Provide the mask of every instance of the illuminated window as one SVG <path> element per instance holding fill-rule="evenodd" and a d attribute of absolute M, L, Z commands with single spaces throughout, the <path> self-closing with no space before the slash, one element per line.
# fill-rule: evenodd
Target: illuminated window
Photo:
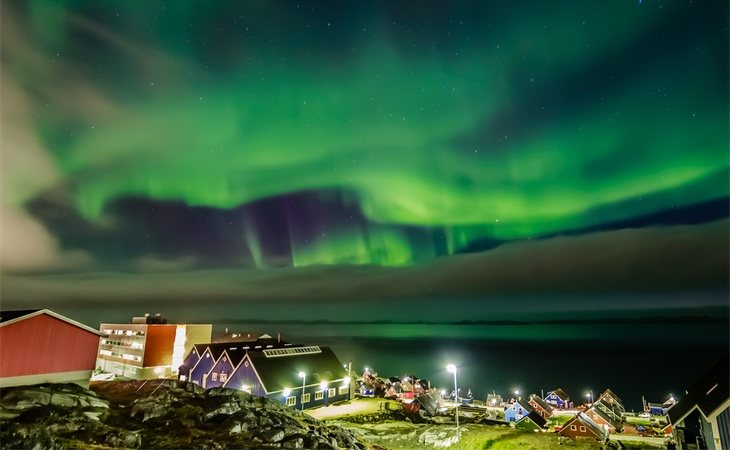
<path fill-rule="evenodd" d="M 292 396 L 293 397 L 287 397 L 286 400 L 286 405 L 289 406 L 294 406 L 296 403 L 296 397 Z"/>
<path fill-rule="evenodd" d="M 226 382 L 227 380 L 227 374 L 225 373 L 221 373 L 220 376 L 219 381 L 222 382 Z"/>
<path fill-rule="evenodd" d="M 301 395 L 301 399 L 302 403 L 306 403 L 310 402 L 310 394 L 308 393 Z"/>
<path fill-rule="evenodd" d="M 329 389 L 328 390 L 328 398 L 333 397 L 336 395 L 336 390 L 335 388 L 331 388 Z"/>
<path fill-rule="evenodd" d="M 316 391 L 315 394 L 315 400 L 321 400 L 323 399 L 324 391 Z"/>
<path fill-rule="evenodd" d="M 349 387 L 347 386 L 343 386 L 339 387 L 339 395 L 342 395 L 348 393 L 349 389 Z"/>
<path fill-rule="evenodd" d="M 218 381 L 217 378 L 218 373 L 217 375 L 217 373 L 213 372 L 211 376 L 211 380 L 214 381 Z"/>

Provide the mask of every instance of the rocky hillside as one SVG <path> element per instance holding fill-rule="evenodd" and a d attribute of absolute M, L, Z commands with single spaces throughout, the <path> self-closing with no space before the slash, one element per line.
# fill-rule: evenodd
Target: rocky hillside
<path fill-rule="evenodd" d="M 177 386 L 160 386 L 153 393 L 144 394 L 133 386 L 116 385 L 116 392 L 124 392 L 129 401 L 121 401 L 107 391 L 100 390 L 100 395 L 73 384 L 45 384 L 3 389 L 0 398 L 0 448 L 57 449 L 71 448 L 220 449 L 301 448 L 314 449 L 365 449 L 376 448 L 362 441 L 350 432 L 336 425 L 323 423 L 307 415 L 270 400 L 252 396 L 241 391 L 218 388 L 204 391 L 192 384 Z"/>

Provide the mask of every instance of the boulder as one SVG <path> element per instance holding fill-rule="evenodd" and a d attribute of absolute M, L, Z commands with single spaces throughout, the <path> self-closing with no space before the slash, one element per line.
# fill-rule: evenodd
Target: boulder
<path fill-rule="evenodd" d="M 222 404 L 216 408 L 206 413 L 204 417 L 208 419 L 213 417 L 217 415 L 230 415 L 237 412 L 241 410 L 238 402 L 233 401 L 229 401 Z"/>
<path fill-rule="evenodd" d="M 123 430 L 117 430 L 106 435 L 105 443 L 113 447 L 132 448 L 141 448 L 142 440 L 139 432 Z"/>
<path fill-rule="evenodd" d="M 284 430 L 277 428 L 270 428 L 263 431 L 258 435 L 264 442 L 271 443 L 276 443 L 282 441 L 285 436 Z"/>

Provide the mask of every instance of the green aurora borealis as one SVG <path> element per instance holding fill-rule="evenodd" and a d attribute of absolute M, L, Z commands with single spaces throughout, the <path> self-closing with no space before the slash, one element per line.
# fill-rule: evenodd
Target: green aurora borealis
<path fill-rule="evenodd" d="M 728 217 L 728 6 L 724 2 L 642 1 L 576 3 L 572 2 L 291 2 L 277 1 L 156 3 L 67 1 L 33 0 L 3 3 L 3 206 L 16 223 L 6 226 L 5 239 L 21 242 L 24 232 L 37 231 L 40 257 L 22 264 L 6 251 L 4 270 L 9 273 L 235 269 L 258 270 L 287 267 L 367 265 L 409 267 L 436 263 L 448 255 L 486 251 L 502 245 L 629 228 L 645 228 L 649 234 L 670 224 L 691 226 Z M 725 289 L 714 278 L 708 289 Z"/>

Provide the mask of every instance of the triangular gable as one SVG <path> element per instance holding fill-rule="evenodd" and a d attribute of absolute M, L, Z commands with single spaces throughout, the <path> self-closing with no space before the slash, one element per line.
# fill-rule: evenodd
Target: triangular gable
<path fill-rule="evenodd" d="M 553 408 L 550 404 L 546 403 L 543 399 L 536 395 L 532 395 L 530 398 L 530 401 L 534 401 L 539 407 L 548 413 L 552 414 L 553 410 Z"/>
<path fill-rule="evenodd" d="M 214 362 L 213 367 L 217 362 L 217 360 L 212 353 L 210 349 L 211 348 L 206 348 L 206 349 L 200 356 L 200 357 L 194 366 L 191 368 L 189 373 L 192 374 L 197 366 L 204 360 L 204 357 L 206 353 L 211 355 L 211 359 L 212 357 Z"/>
<path fill-rule="evenodd" d="M 550 394 L 554 394 L 563 401 L 568 401 L 569 397 L 567 393 L 560 388 L 559 388 L 552 391 L 548 392 L 548 397 Z"/>
<path fill-rule="evenodd" d="M 528 415 L 524 416 L 520 421 L 525 420 L 529 420 L 533 422 L 534 424 L 540 428 L 545 428 L 543 427 L 547 424 L 547 420 L 538 413 L 535 411 L 531 411 Z"/>
<path fill-rule="evenodd" d="M 104 336 L 100 331 L 66 317 L 47 309 L 41 309 L 39 310 L 27 310 L 29 314 L 18 314 L 17 316 L 5 321 L 0 322 L 0 327 L 1 327 L 15 323 L 43 314 L 45 314 L 85 330 L 86 331 L 93 333 L 99 336 Z M 17 311 L 20 313 L 24 313 L 26 311 Z M 11 313 L 10 311 L 5 314 Z"/>
<path fill-rule="evenodd" d="M 223 387 L 228 387 L 228 383 L 234 379 L 236 373 L 241 366 L 245 367 L 245 362 L 247 361 L 258 381 L 261 384 L 262 388 L 267 395 L 271 393 L 263 382 L 255 366 L 251 360 L 249 356 L 248 351 L 235 367 L 233 371 L 232 371 Z"/>

